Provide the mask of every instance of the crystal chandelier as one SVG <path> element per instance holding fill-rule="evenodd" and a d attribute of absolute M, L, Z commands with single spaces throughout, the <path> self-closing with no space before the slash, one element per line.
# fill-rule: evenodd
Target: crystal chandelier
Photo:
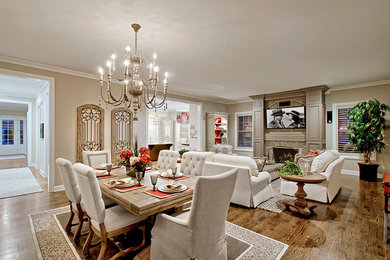
<path fill-rule="evenodd" d="M 141 107 L 141 102 L 143 102 L 148 109 L 153 109 L 164 107 L 165 110 L 167 106 L 166 98 L 168 85 L 168 73 L 165 71 L 165 78 L 163 82 L 163 96 L 162 101 L 158 101 L 157 96 L 157 91 L 159 80 L 159 68 L 156 63 L 157 55 L 153 54 L 153 60 L 150 64 L 138 49 L 137 44 L 137 33 L 141 27 L 139 24 L 132 24 L 135 34 L 135 44 L 133 53 L 128 45 L 125 50 L 123 66 L 123 74 L 122 78 L 117 78 L 115 74 L 117 73 L 116 62 L 116 54 L 112 55 L 110 60 L 106 62 L 107 69 L 105 74 L 104 69 L 100 67 L 98 70 L 100 75 L 100 90 L 99 103 L 102 99 L 106 103 L 115 106 L 122 106 L 129 108 L 133 111 L 133 119 L 138 121 L 137 112 Z M 118 97 L 115 96 L 112 91 L 112 81 L 115 79 L 121 83 L 120 94 L 114 91 Z M 149 63 L 146 67 L 146 69 L 142 68 L 143 63 Z M 107 80 L 106 87 L 104 83 L 105 77 Z"/>

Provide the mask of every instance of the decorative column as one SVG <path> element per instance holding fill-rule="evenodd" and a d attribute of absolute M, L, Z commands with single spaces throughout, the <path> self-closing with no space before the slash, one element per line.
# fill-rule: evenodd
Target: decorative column
<path fill-rule="evenodd" d="M 265 143 L 264 132 L 264 126 L 265 122 L 264 113 L 265 115 L 264 108 L 264 101 L 265 95 L 257 95 L 255 96 L 250 96 L 250 97 L 253 101 L 253 156 L 256 157 L 260 157 L 264 156 Z"/>

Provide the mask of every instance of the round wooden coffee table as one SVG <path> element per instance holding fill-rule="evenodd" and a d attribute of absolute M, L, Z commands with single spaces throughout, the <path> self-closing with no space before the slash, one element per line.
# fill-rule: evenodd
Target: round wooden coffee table
<path fill-rule="evenodd" d="M 303 188 L 306 182 L 312 184 L 321 183 L 326 180 L 326 177 L 320 174 L 316 173 L 312 173 L 312 174 L 306 176 L 288 175 L 279 174 L 281 178 L 282 178 L 289 181 L 297 182 L 298 189 L 296 193 L 294 195 L 297 197 L 294 203 L 295 204 L 292 204 L 288 202 L 283 202 L 283 203 L 286 207 L 287 211 L 288 210 L 292 207 L 296 209 L 302 215 L 307 217 L 313 215 L 314 213 L 314 208 L 318 206 L 316 205 L 312 205 L 314 206 L 307 207 L 307 203 L 305 199 L 307 195 Z"/>

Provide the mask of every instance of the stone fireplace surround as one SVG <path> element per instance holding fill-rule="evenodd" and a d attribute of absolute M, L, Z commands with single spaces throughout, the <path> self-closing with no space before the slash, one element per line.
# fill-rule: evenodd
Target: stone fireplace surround
<path fill-rule="evenodd" d="M 270 148 L 277 147 L 287 147 L 297 149 L 304 154 L 309 150 L 319 150 L 325 148 L 325 101 L 324 94 L 329 88 L 325 85 L 320 85 L 296 90 L 269 94 L 256 95 L 250 97 L 253 101 L 253 112 L 254 118 L 253 127 L 253 156 L 258 157 L 267 156 L 270 160 Z M 298 106 L 305 106 L 306 112 L 306 129 L 266 129 L 265 114 L 267 109 L 284 108 Z M 284 103 L 289 103 L 289 106 L 279 106 Z"/>

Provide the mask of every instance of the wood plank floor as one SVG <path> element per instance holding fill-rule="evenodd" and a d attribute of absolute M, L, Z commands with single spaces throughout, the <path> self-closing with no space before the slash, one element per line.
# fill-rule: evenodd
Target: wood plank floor
<path fill-rule="evenodd" d="M 382 244 L 383 228 L 383 189 L 381 183 L 371 183 L 359 181 L 357 177 L 342 175 L 343 187 L 333 203 L 329 205 L 318 203 L 317 214 L 310 219 L 303 219 L 289 212 L 279 214 L 257 209 L 249 209 L 233 205 L 229 208 L 228 220 L 234 223 L 290 245 L 282 259 L 390 259 L 390 246 Z M 0 199 L 0 259 L 37 259 L 27 216 L 30 214 L 66 205 L 68 201 L 64 191 L 53 193 L 47 192 L 47 180 L 43 178 L 33 169 L 34 174 L 45 192 L 4 199 Z M 0 162 L 0 168 L 25 167 L 27 163 L 24 159 L 18 159 L 20 163 L 14 162 Z"/>

